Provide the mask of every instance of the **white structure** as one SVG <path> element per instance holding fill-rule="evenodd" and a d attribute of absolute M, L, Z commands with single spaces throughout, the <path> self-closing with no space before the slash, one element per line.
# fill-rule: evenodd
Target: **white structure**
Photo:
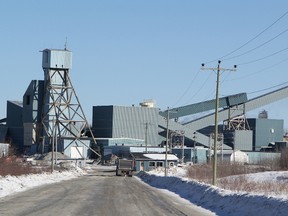
<path fill-rule="evenodd" d="M 242 164 L 249 163 L 249 159 L 248 154 L 247 154 L 244 152 L 237 150 L 239 151 L 235 151 L 231 154 L 230 158 L 230 162 L 233 163 L 238 163 Z"/>
<path fill-rule="evenodd" d="M 141 107 L 145 107 L 152 108 L 156 106 L 156 102 L 154 100 L 150 99 L 147 99 L 145 100 L 139 104 Z"/>
<path fill-rule="evenodd" d="M 0 143 L 0 158 L 3 157 L 4 157 L 8 156 L 9 150 L 9 144 L 4 143 Z"/>

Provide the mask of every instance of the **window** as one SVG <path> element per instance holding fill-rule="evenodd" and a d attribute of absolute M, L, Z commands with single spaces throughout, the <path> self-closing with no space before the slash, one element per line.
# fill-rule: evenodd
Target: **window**
<path fill-rule="evenodd" d="M 49 52 L 48 51 L 44 51 L 45 64 L 46 63 L 48 63 L 49 59 Z"/>
<path fill-rule="evenodd" d="M 157 162 L 157 167 L 163 167 L 163 162 L 161 161 L 162 162 Z"/>
<path fill-rule="evenodd" d="M 26 105 L 30 105 L 30 95 L 27 95 L 26 98 Z"/>
<path fill-rule="evenodd" d="M 149 167 L 155 167 L 155 162 L 154 161 L 150 161 L 149 163 Z"/>

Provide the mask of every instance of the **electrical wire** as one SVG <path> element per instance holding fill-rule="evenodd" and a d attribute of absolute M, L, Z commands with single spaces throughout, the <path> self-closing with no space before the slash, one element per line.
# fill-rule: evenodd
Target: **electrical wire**
<path fill-rule="evenodd" d="M 271 39 L 270 39 L 267 41 L 257 46 L 256 47 L 249 50 L 245 52 L 235 56 L 229 57 L 231 58 L 222 59 L 222 61 L 229 60 L 245 55 L 265 45 L 277 38 L 288 31 L 288 29 L 286 29 L 280 33 Z"/>
<path fill-rule="evenodd" d="M 273 26 L 279 21 L 283 18 L 288 14 L 288 11 L 287 11 L 276 20 L 271 24 L 259 33 L 251 39 L 246 42 L 242 45 L 234 50 L 226 54 L 219 58 L 206 62 L 205 64 L 209 64 L 209 63 L 217 61 L 217 60 L 225 58 L 241 49 L 253 41 L 269 29 Z"/>
<path fill-rule="evenodd" d="M 252 92 L 246 93 L 249 94 L 253 94 L 265 91 L 278 87 L 288 83 L 288 82 L 284 82 L 284 83 L 279 84 L 271 87 L 259 90 Z"/>
<path fill-rule="evenodd" d="M 194 76 L 192 80 L 189 84 L 185 91 L 184 92 L 178 99 L 174 104 L 172 107 L 175 107 L 183 98 L 188 92 L 192 86 L 192 85 L 198 76 L 200 72 L 200 69 L 199 69 L 195 76 Z"/>
<path fill-rule="evenodd" d="M 288 11 L 287 11 L 271 24 L 255 36 L 236 49 L 222 56 L 223 57 L 204 63 L 206 64 L 222 59 L 222 61 L 227 60 L 233 59 L 247 54 L 269 43 L 288 31 L 288 29 L 286 29 L 274 37 L 263 43 L 245 52 L 235 56 L 229 58 L 225 58 L 227 57 L 241 49 L 259 37 L 273 26 L 288 14 Z M 243 63 L 237 65 L 244 65 L 253 63 L 271 57 L 288 49 L 288 48 L 286 48 L 281 50 L 264 57 L 258 59 Z M 189 90 L 191 88 L 192 84 L 198 75 L 199 71 L 198 72 L 194 78 L 191 82 L 188 87 L 177 101 L 174 106 L 179 103 Z M 193 95 L 190 99 L 190 100 L 195 97 L 204 86 L 210 77 L 212 75 L 210 74 L 199 89 Z M 229 74 L 225 76 L 222 82 L 221 83 L 225 82 Z M 212 95 L 210 94 L 209 98 Z M 213 91 L 212 94 L 214 93 Z"/>
<path fill-rule="evenodd" d="M 228 80 L 225 80 L 226 82 L 243 79 L 250 77 L 254 75 L 262 72 L 272 68 L 283 63 L 284 62 L 288 61 L 288 58 L 287 58 L 283 60 L 274 64 L 264 68 L 256 72 L 248 74 L 248 75 L 232 79 Z"/>
<path fill-rule="evenodd" d="M 288 48 L 288 47 L 287 47 L 283 49 L 271 54 L 261 58 L 246 62 L 238 64 L 236 65 L 245 65 L 253 63 L 259 61 L 263 60 L 278 54 L 287 50 Z"/>
<path fill-rule="evenodd" d="M 202 89 L 205 85 L 211 76 L 212 74 L 211 72 L 209 75 L 201 86 L 192 96 L 187 104 L 189 104 L 189 103 Z"/>

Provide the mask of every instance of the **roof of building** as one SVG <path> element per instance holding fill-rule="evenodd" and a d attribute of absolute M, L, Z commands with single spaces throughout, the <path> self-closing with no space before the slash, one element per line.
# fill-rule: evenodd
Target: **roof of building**
<path fill-rule="evenodd" d="M 23 107 L 23 102 L 21 101 L 14 101 L 8 100 L 8 102 L 12 103 L 18 106 Z"/>
<path fill-rule="evenodd" d="M 135 159 L 142 160 L 155 160 L 164 161 L 165 159 L 165 154 L 163 153 L 134 153 L 132 154 Z M 175 161 L 179 159 L 176 155 L 172 154 L 167 154 L 167 160 L 171 161 Z"/>

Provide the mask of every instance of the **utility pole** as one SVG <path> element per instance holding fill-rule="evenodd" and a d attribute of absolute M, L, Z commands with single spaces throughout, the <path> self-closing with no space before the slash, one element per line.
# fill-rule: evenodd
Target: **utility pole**
<path fill-rule="evenodd" d="M 145 153 L 148 153 L 148 145 L 147 147 L 148 143 L 147 141 L 148 133 L 148 124 L 146 121 L 145 126 Z"/>
<path fill-rule="evenodd" d="M 181 147 L 181 153 L 182 151 L 181 156 L 182 156 L 181 158 L 181 162 L 183 165 L 184 161 L 184 149 L 185 135 L 184 136 L 185 132 L 186 131 L 181 131 L 182 138 Z"/>
<path fill-rule="evenodd" d="M 236 71 L 237 66 L 235 65 L 234 64 L 234 69 L 229 69 L 221 68 L 220 66 L 221 62 L 219 59 L 217 68 L 204 68 L 205 64 L 202 64 L 202 70 L 213 70 L 213 71 L 217 70 L 216 90 L 215 115 L 215 123 L 214 142 L 214 149 L 213 168 L 213 179 L 212 184 L 215 185 L 216 185 L 217 173 L 217 151 L 218 133 L 218 116 L 219 98 L 219 85 L 220 75 L 220 71 Z"/>
<path fill-rule="evenodd" d="M 166 140 L 165 155 L 165 176 L 167 176 L 167 162 L 168 164 L 167 159 L 168 148 L 168 144 L 169 140 L 168 142 L 169 134 L 169 107 L 167 107 L 167 114 L 166 119 L 167 117 L 166 121 L 167 119 L 167 126 L 166 131 L 167 129 L 166 136 Z"/>
<path fill-rule="evenodd" d="M 196 142 L 197 138 L 197 135 L 196 137 L 197 132 L 196 131 L 192 134 L 194 134 L 193 138 L 194 140 L 193 155 L 193 166 L 196 162 L 196 148 L 197 140 Z"/>
<path fill-rule="evenodd" d="M 170 111 L 168 106 L 167 108 L 167 112 L 166 110 L 167 114 L 166 118 L 167 122 L 167 127 L 166 138 L 166 142 L 165 157 L 165 176 L 167 176 L 167 165 L 169 168 L 167 158 L 168 151 L 169 135 L 169 123 L 170 115 L 169 117 L 170 112 L 175 113 L 179 112 L 177 111 L 179 110 L 173 111 L 174 110 Z M 172 145 L 171 148 L 172 150 Z"/>

